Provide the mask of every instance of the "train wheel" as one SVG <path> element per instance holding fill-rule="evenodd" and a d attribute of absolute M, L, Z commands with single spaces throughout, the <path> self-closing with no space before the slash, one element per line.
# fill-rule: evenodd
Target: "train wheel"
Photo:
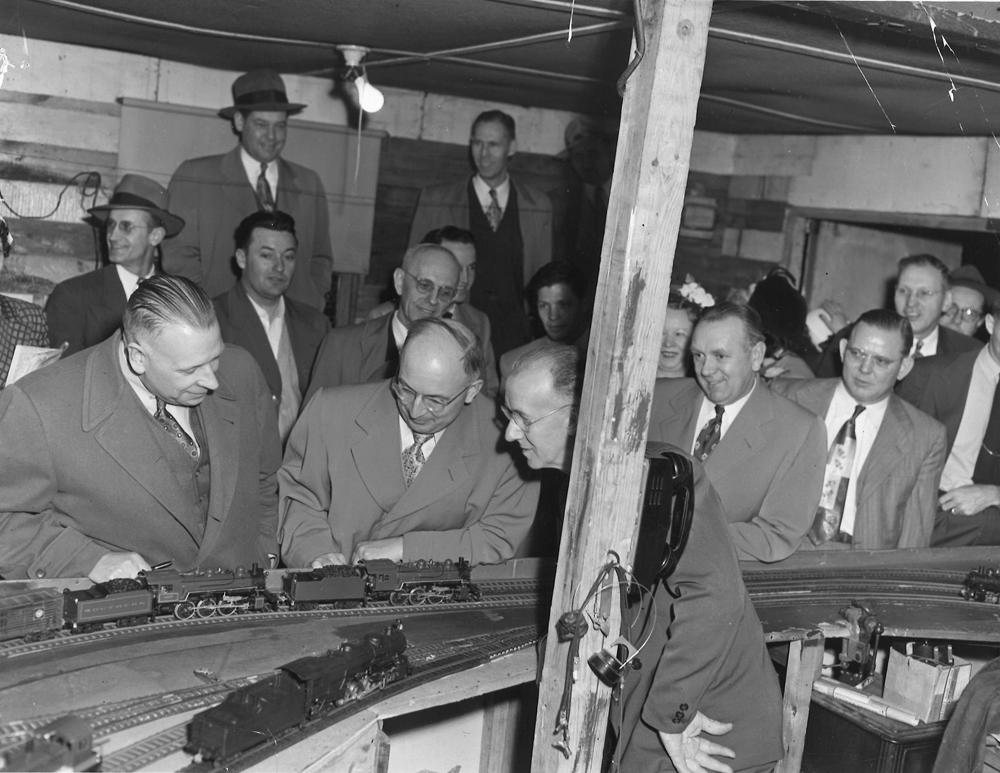
<path fill-rule="evenodd" d="M 224 601 L 219 603 L 217 609 L 217 613 L 222 616 L 231 616 L 236 614 L 238 610 L 236 604 L 230 601 Z"/>
<path fill-rule="evenodd" d="M 438 589 L 432 589 L 428 591 L 428 603 L 436 605 L 444 603 L 446 600 L 446 592 Z"/>
<path fill-rule="evenodd" d="M 408 603 L 409 595 L 405 590 L 397 590 L 390 593 L 389 600 L 390 604 L 394 606 L 402 606 Z"/>
<path fill-rule="evenodd" d="M 174 616 L 180 620 L 186 620 L 194 617 L 195 611 L 194 604 L 188 601 L 186 601 L 177 605 L 174 609 Z"/>
<path fill-rule="evenodd" d="M 217 614 L 217 608 L 214 600 L 208 598 L 200 600 L 195 608 L 196 615 L 201 618 L 207 618 Z"/>
<path fill-rule="evenodd" d="M 427 603 L 428 599 L 428 592 L 423 588 L 414 588 L 409 595 L 409 603 L 413 605 L 423 605 Z"/>

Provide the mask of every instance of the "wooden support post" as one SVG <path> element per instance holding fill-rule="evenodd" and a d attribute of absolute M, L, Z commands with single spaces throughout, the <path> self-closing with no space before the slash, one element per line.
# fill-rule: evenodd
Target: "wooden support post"
<path fill-rule="evenodd" d="M 582 640 L 572 695 L 568 740 L 571 751 L 568 759 L 553 747 L 569 646 L 556 641 L 555 625 L 561 615 L 578 604 L 613 549 L 626 561 L 638 518 L 642 470 L 652 391 L 674 253 L 683 204 L 712 4 L 704 0 L 647 0 L 643 3 L 646 55 L 627 84 L 602 255 L 602 264 L 562 540 L 549 624 L 532 759 L 532 771 L 600 771 L 610 695 L 587 666 L 586 659 L 607 644 L 599 630 L 590 630 Z M 612 603 L 612 631 L 617 631 L 617 605 Z"/>
<path fill-rule="evenodd" d="M 784 758 L 776 765 L 775 773 L 798 773 L 802 760 L 813 684 L 821 669 L 825 639 L 821 631 L 811 631 L 807 637 L 790 642 L 786 672 L 783 705 L 783 726 Z"/>

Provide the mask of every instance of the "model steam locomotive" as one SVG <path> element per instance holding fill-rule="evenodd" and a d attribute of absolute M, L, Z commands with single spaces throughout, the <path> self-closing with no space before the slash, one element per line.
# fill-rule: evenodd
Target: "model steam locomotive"
<path fill-rule="evenodd" d="M 980 567 L 970 572 L 963 583 L 962 596 L 967 600 L 996 604 L 1000 604 L 1000 570 L 993 568 Z"/>
<path fill-rule="evenodd" d="M 207 569 L 181 573 L 171 569 L 155 569 L 140 574 L 139 580 L 114 580 L 83 590 L 38 589 L 0 597 L 0 641 L 18 638 L 35 640 L 48 637 L 62 629 L 78 632 L 96 630 L 110 623 L 122 627 L 152 622 L 156 615 L 172 615 L 179 620 L 266 611 L 310 609 L 320 604 L 343 608 L 362 606 L 371 601 L 388 601 L 394 605 L 479 600 L 481 591 L 471 581 L 470 564 L 465 560 L 437 562 L 423 561 L 400 563 L 378 558 L 355 566 L 331 566 L 309 571 L 284 571 L 279 587 L 269 587 L 268 573 L 256 566 L 248 570 Z"/>
<path fill-rule="evenodd" d="M 218 763 L 266 742 L 338 706 L 361 697 L 409 675 L 410 667 L 404 652 L 408 643 L 398 623 L 385 629 L 384 633 L 368 634 L 357 640 L 347 641 L 319 656 L 301 658 L 281 666 L 275 675 L 230 693 L 222 703 L 195 716 L 189 726 L 187 751 Z"/>

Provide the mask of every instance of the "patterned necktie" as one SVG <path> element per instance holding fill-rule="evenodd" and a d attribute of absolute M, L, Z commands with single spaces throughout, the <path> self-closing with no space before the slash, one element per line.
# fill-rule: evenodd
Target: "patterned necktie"
<path fill-rule="evenodd" d="M 809 539 L 817 546 L 833 539 L 839 542 L 851 543 L 853 535 L 840 531 L 856 449 L 856 420 L 866 407 L 857 405 L 852 416 L 843 424 L 829 450 L 822 494 L 813 525 L 808 533 Z"/>
<path fill-rule="evenodd" d="M 724 412 L 724 407 L 720 405 L 715 405 L 715 417 L 711 419 L 704 425 L 697 438 L 694 448 L 694 455 L 703 463 L 715 449 L 720 441 L 721 437 L 721 431 L 722 419 Z"/>
<path fill-rule="evenodd" d="M 923 340 L 918 339 L 915 347 L 913 357 L 916 358 L 921 358 L 924 356 L 922 353 Z"/>
<path fill-rule="evenodd" d="M 498 230 L 503 214 L 497 197 L 497 193 L 494 188 L 490 188 L 490 203 L 486 213 L 490 226 L 494 232 Z"/>
<path fill-rule="evenodd" d="M 257 181 L 256 190 L 257 196 L 263 210 L 270 212 L 275 211 L 275 203 L 270 186 L 266 178 L 267 163 L 261 163 L 261 171 Z"/>
<path fill-rule="evenodd" d="M 428 434 L 413 433 L 414 443 L 402 452 L 402 458 L 403 468 L 406 485 L 408 488 L 418 475 L 426 461 L 422 448 L 434 435 Z"/>
<path fill-rule="evenodd" d="M 194 461 L 200 460 L 200 452 L 198 446 L 192 438 L 179 424 L 167 409 L 166 403 L 157 396 L 154 418 L 176 441 Z"/>

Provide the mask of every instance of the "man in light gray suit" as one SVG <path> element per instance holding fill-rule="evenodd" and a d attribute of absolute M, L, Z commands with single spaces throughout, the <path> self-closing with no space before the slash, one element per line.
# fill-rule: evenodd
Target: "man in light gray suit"
<path fill-rule="evenodd" d="M 946 455 L 946 431 L 942 424 L 893 394 L 896 383 L 911 371 L 914 361 L 910 355 L 913 333 L 909 321 L 893 311 L 876 309 L 863 314 L 852 327 L 849 340 L 840 341 L 840 355 L 844 365 L 841 379 L 781 379 L 771 386 L 825 420 L 831 445 L 840 427 L 858 406 L 865 408 L 856 419 L 857 442 L 840 530 L 845 537 L 816 544 L 804 539 L 801 549 L 880 549 L 929 547 L 938 505 L 938 487 Z"/>

